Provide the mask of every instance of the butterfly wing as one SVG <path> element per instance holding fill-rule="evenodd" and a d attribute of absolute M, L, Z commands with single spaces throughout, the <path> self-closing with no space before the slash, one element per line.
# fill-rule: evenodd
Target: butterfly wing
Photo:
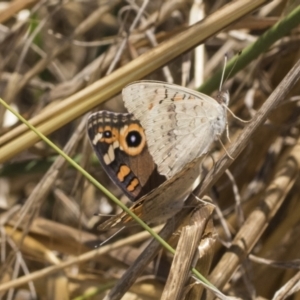
<path fill-rule="evenodd" d="M 109 176 L 123 191 L 133 202 L 161 184 L 166 179 L 158 173 L 152 158 L 148 151 L 145 134 L 140 124 L 132 114 L 113 113 L 106 111 L 100 111 L 91 115 L 88 120 L 88 135 L 95 152 L 102 166 Z"/>
<path fill-rule="evenodd" d="M 184 167 L 183 170 L 170 179 L 161 184 L 160 186 L 141 198 L 132 205 L 129 209 L 133 212 L 146 223 L 157 224 L 163 223 L 173 216 L 182 209 L 186 198 L 194 189 L 198 184 L 200 180 L 199 169 L 202 160 L 196 159 Z M 134 224 L 134 219 L 124 211 L 118 215 L 112 217 L 98 226 L 98 230 L 106 230 L 115 227 L 120 227 Z"/>
<path fill-rule="evenodd" d="M 219 104 L 216 100 L 204 94 L 176 85 L 153 81 L 141 81 L 130 84 L 123 89 L 123 98 L 126 108 L 138 119 L 145 130 L 149 151 L 158 167 L 158 172 L 168 178 L 172 177 L 183 169 L 185 165 L 207 152 L 211 144 L 217 136 L 222 133 L 226 125 L 226 112 L 223 106 Z"/>

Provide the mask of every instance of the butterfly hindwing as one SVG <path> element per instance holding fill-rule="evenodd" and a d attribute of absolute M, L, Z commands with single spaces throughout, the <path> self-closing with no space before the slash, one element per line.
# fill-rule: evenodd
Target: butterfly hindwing
<path fill-rule="evenodd" d="M 142 197 L 132 205 L 129 209 L 142 219 L 145 223 L 156 224 L 163 223 L 173 216 L 182 209 L 186 198 L 194 189 L 199 183 L 200 179 L 200 165 L 202 160 L 196 159 L 184 167 L 183 170 L 170 179 L 166 181 L 146 195 Z M 98 226 L 98 230 L 106 230 L 115 227 L 120 227 L 134 224 L 133 218 L 125 212 L 123 212 L 118 215 L 112 217 Z"/>
<path fill-rule="evenodd" d="M 166 178 L 158 174 L 156 167 L 151 156 L 148 151 L 145 134 L 143 129 L 139 123 L 132 114 L 113 113 L 106 111 L 100 111 L 90 116 L 88 122 L 88 135 L 95 152 L 100 160 L 102 166 L 110 177 L 123 191 L 133 202 L 160 185 Z"/>

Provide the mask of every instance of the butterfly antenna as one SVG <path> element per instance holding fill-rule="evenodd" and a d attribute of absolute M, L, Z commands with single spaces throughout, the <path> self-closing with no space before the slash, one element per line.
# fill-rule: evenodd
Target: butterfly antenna
<path fill-rule="evenodd" d="M 109 241 L 118 234 L 126 227 L 124 226 L 121 228 L 112 235 L 98 245 L 98 247 L 100 247 L 107 243 Z M 96 246 L 95 247 L 96 249 Z"/>
<path fill-rule="evenodd" d="M 96 216 L 107 217 L 113 217 L 117 215 L 115 214 L 105 214 L 107 213 L 104 214 L 98 213 L 93 214 Z"/>
<path fill-rule="evenodd" d="M 236 119 L 243 123 L 248 123 L 252 121 L 250 120 L 246 121 L 236 116 L 228 107 L 228 106 L 223 103 L 224 104 L 222 104 L 229 113 Z M 225 71 L 228 58 L 227 54 L 225 54 L 224 59 L 224 65 L 221 80 L 219 91 L 221 91 L 221 87 L 224 79 Z M 226 82 L 227 81 L 235 67 L 237 63 L 239 57 L 242 52 L 240 51 L 234 63 L 234 64 L 231 69 L 226 78 Z M 227 136 L 229 140 L 228 129 L 228 124 L 227 127 Z"/>
<path fill-rule="evenodd" d="M 227 54 L 225 54 L 224 59 L 224 63 L 222 72 L 220 84 L 219 88 L 219 92 L 221 92 L 222 87 L 224 80 L 225 72 L 228 58 Z"/>
<path fill-rule="evenodd" d="M 242 52 L 243 51 L 239 51 L 233 65 L 228 74 L 226 78 L 226 82 L 227 81 L 233 71 L 235 67 Z"/>

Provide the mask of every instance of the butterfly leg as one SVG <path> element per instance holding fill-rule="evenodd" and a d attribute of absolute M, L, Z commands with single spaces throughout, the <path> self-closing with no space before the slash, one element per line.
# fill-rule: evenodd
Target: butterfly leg
<path fill-rule="evenodd" d="M 220 143 L 227 155 L 230 159 L 234 160 L 234 159 L 227 151 L 224 145 L 219 137 L 218 138 L 218 139 Z"/>

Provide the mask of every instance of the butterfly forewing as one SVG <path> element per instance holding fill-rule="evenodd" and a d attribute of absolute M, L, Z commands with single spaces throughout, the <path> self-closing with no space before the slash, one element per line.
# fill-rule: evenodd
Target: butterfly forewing
<path fill-rule="evenodd" d="M 206 153 L 214 139 L 223 132 L 226 124 L 226 112 L 223 106 L 209 96 L 175 85 L 160 82 L 144 81 L 140 81 L 129 85 L 123 89 L 123 98 L 126 108 L 138 119 L 145 130 L 149 151 L 158 167 L 159 172 L 169 178 L 173 177 L 177 173 L 181 171 L 185 166 L 196 158 Z"/>

